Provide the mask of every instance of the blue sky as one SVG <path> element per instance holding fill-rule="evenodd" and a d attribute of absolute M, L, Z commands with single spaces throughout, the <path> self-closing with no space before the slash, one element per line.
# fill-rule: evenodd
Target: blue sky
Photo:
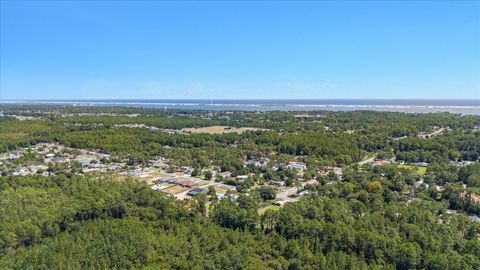
<path fill-rule="evenodd" d="M 402 1 L 280 2 L 218 2 L 94 1 L 1 1 L 0 52 L 0 99 L 152 98 L 431 98 L 480 98 L 480 1 Z"/>

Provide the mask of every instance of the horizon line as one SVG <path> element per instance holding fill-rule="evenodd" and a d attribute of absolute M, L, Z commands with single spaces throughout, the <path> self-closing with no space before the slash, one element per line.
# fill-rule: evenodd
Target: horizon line
<path fill-rule="evenodd" d="M 93 100 L 207 100 L 205 101 L 212 100 L 476 100 L 480 101 L 480 97 L 478 98 L 59 98 L 50 98 L 28 99 L 0 99 L 0 103 L 2 101 L 70 101 Z"/>

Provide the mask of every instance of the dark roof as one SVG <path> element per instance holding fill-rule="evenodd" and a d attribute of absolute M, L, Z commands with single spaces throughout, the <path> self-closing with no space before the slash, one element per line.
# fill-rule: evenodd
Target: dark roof
<path fill-rule="evenodd" d="M 192 187 L 196 185 L 197 185 L 197 183 L 193 181 L 182 181 L 178 183 L 180 185 L 186 187 Z"/>
<path fill-rule="evenodd" d="M 160 182 L 171 182 L 175 180 L 174 178 L 168 177 L 160 177 L 162 178 L 158 178 L 157 181 Z"/>
<path fill-rule="evenodd" d="M 202 188 L 195 188 L 188 192 L 188 195 L 193 196 L 200 194 L 207 194 L 209 192 L 208 189 Z"/>

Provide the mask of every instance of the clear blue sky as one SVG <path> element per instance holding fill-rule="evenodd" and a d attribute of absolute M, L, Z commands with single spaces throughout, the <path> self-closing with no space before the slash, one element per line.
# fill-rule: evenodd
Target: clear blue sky
<path fill-rule="evenodd" d="M 206 2 L 106 1 L 102 2 L 84 1 L 75 2 L 47 1 L 1 1 L 0 82 L 2 99 L 101 98 L 342 98 L 480 98 L 480 1 L 402 1 L 284 2 Z"/>

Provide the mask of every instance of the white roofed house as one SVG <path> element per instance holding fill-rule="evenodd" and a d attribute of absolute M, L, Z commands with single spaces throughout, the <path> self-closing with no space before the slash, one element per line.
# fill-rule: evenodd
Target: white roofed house
<path fill-rule="evenodd" d="M 108 166 L 107 169 L 109 171 L 121 171 L 122 169 L 123 168 L 119 165 L 110 165 L 112 166 Z"/>
<path fill-rule="evenodd" d="M 417 162 L 416 165 L 420 167 L 427 167 L 429 164 L 426 162 Z"/>
<path fill-rule="evenodd" d="M 297 162 L 290 162 L 288 166 L 287 167 L 287 168 L 299 170 L 306 170 L 307 168 L 307 167 L 305 163 Z"/>
<path fill-rule="evenodd" d="M 240 175 L 236 177 L 238 179 L 242 181 L 244 181 L 248 179 L 250 177 L 247 175 Z"/>
<path fill-rule="evenodd" d="M 90 165 L 92 163 L 93 159 L 89 158 L 78 158 L 73 161 L 75 161 L 79 163 L 83 166 L 85 166 L 85 167 Z"/>
<path fill-rule="evenodd" d="M 48 166 L 44 165 L 28 165 L 27 167 L 32 173 L 36 173 L 40 170 L 45 171 L 48 169 Z"/>
<path fill-rule="evenodd" d="M 22 167 L 18 169 L 12 173 L 12 175 L 17 176 L 25 176 L 31 174 L 30 170 L 29 169 L 25 167 Z"/>
<path fill-rule="evenodd" d="M 231 177 L 232 173 L 227 171 L 228 172 L 222 172 L 218 174 L 224 178 Z"/>
<path fill-rule="evenodd" d="M 109 154 L 101 153 L 96 153 L 96 156 L 101 159 L 102 158 L 106 159 L 110 159 L 111 156 Z"/>
<path fill-rule="evenodd" d="M 82 169 L 82 173 L 84 174 L 95 173 L 100 171 L 100 169 L 98 168 L 84 168 L 86 169 Z"/>

